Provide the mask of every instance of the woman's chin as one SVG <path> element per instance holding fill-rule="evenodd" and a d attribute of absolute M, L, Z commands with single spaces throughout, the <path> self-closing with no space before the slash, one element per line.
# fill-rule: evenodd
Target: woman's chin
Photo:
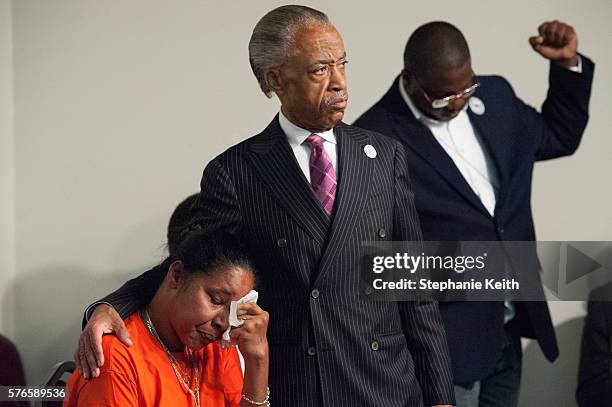
<path fill-rule="evenodd" d="M 201 349 L 205 347 L 216 340 L 202 333 L 197 333 L 197 334 L 190 336 L 186 344 L 186 347 L 192 350 L 196 351 Z"/>

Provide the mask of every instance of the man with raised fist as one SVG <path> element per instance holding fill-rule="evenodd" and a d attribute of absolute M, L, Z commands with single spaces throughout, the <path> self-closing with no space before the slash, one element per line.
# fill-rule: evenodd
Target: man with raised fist
<path fill-rule="evenodd" d="M 403 70 L 383 98 L 357 120 L 355 125 L 393 137 L 404 144 L 424 241 L 534 241 L 535 237 L 530 200 L 534 162 L 572 154 L 577 148 L 587 123 L 594 64 L 586 57 L 577 53 L 578 41 L 575 29 L 557 20 L 540 24 L 537 35 L 528 38 L 535 51 L 550 61 L 549 90 L 540 112 L 522 102 L 505 79 L 498 76 L 478 76 L 474 72 L 467 42 L 459 30 L 447 22 L 432 22 L 419 27 L 411 36 L 405 48 Z M 548 308 L 546 302 L 521 302 L 508 297 L 503 302 L 455 302 L 439 303 L 447 334 L 453 370 L 457 405 L 470 407 L 517 406 L 521 373 L 521 337 L 535 338 L 547 358 L 552 362 L 559 354 Z M 539 263 L 535 253 L 519 259 L 522 265 L 513 270 L 541 289 L 538 273 Z"/>

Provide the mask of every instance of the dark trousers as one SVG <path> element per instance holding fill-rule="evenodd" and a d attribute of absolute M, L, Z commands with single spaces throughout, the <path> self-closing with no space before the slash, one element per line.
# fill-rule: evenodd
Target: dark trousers
<path fill-rule="evenodd" d="M 520 385 L 522 361 L 522 351 L 520 337 L 514 330 L 507 327 L 506 334 L 501 357 L 498 361 L 494 371 L 489 375 L 481 380 L 467 385 L 455 385 L 456 407 L 516 407 L 518 404 Z"/>

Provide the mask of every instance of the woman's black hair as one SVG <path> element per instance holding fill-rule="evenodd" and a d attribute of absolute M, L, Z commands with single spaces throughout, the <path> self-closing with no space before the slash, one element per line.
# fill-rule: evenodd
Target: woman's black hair
<path fill-rule="evenodd" d="M 249 258 L 247 251 L 237 238 L 227 234 L 211 234 L 204 231 L 195 231 L 188 234 L 165 261 L 165 269 L 167 270 L 172 263 L 179 260 L 183 263 L 185 272 L 189 274 L 209 274 L 223 269 L 234 268 L 241 268 L 254 274 L 254 268 Z"/>
<path fill-rule="evenodd" d="M 191 195 L 182 201 L 174 210 L 170 218 L 167 231 L 167 244 L 169 253 L 172 254 L 176 249 L 185 236 L 188 230 L 191 222 L 191 209 L 200 194 L 195 194 Z"/>

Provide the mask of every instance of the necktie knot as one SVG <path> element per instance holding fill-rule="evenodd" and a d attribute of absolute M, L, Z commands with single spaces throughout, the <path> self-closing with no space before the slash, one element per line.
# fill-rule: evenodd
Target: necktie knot
<path fill-rule="evenodd" d="M 314 134 L 309 135 L 305 141 L 308 143 L 311 149 L 314 149 L 323 147 L 323 139 L 322 137 L 318 135 L 313 133 Z"/>

